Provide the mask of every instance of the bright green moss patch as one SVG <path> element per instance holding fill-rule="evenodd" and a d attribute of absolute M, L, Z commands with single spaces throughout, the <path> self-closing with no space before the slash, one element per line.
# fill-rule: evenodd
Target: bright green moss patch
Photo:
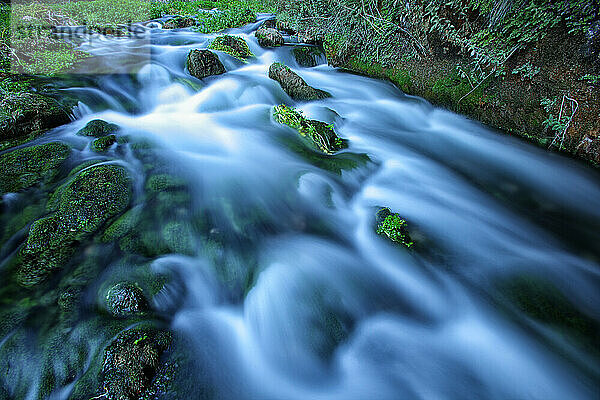
<path fill-rule="evenodd" d="M 108 123 L 102 120 L 97 119 L 91 121 L 87 123 L 85 127 L 81 129 L 77 132 L 77 135 L 84 136 L 93 137 L 98 138 L 113 134 L 118 131 L 119 127 L 114 124 Z"/>
<path fill-rule="evenodd" d="M 282 104 L 274 107 L 274 114 L 275 120 L 279 123 L 284 124 L 298 131 L 304 137 L 310 140 L 313 145 L 318 149 L 326 153 L 331 154 L 336 152 L 346 147 L 345 142 L 335 134 L 333 126 L 320 121 L 310 120 L 305 117 L 298 111 L 292 108 Z"/>
<path fill-rule="evenodd" d="M 33 186 L 38 183 L 47 183 L 53 180 L 58 173 L 58 169 L 63 162 L 69 157 L 71 150 L 69 146 L 65 144 L 56 142 L 46 144 L 28 147 L 15 150 L 0 156 L 0 168 L 3 174 L 0 174 L 0 192 L 16 192 Z"/>
<path fill-rule="evenodd" d="M 377 226 L 376 230 L 377 234 L 382 235 L 393 241 L 401 244 L 409 248 L 414 244 L 408 232 L 408 226 L 405 220 L 396 213 L 392 213 L 389 208 L 383 208 L 377 212 Z"/>
<path fill-rule="evenodd" d="M 97 139 L 92 142 L 91 146 L 91 150 L 97 152 L 103 152 L 107 150 L 114 144 L 117 140 L 116 136 L 111 134 Z"/>
<path fill-rule="evenodd" d="M 220 51 L 224 52 L 230 55 L 243 61 L 247 60 L 246 59 L 254 56 L 244 39 L 236 36 L 228 35 L 222 35 L 224 36 L 219 36 L 212 41 L 209 47 L 209 49 Z"/>
<path fill-rule="evenodd" d="M 141 219 L 143 208 L 142 204 L 134 207 L 130 210 L 125 213 L 109 226 L 102 237 L 102 242 L 110 242 L 119 239 L 124 236 L 134 228 L 138 224 Z"/>
<path fill-rule="evenodd" d="M 91 234 L 95 232 L 109 219 L 124 211 L 130 202 L 131 194 L 131 183 L 127 172 L 124 168 L 112 165 L 101 165 L 92 167 L 81 172 L 68 183 L 59 189 L 56 196 L 57 212 L 34 222 L 29 232 L 27 240 L 20 253 L 20 267 L 18 273 L 18 281 L 25 286 L 29 286 L 37 284 L 44 280 L 52 271 L 61 267 L 73 253 L 79 241 L 86 239 Z"/>

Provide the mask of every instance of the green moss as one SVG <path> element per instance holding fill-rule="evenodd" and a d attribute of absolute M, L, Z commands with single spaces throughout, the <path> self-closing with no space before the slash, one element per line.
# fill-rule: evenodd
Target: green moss
<path fill-rule="evenodd" d="M 125 169 L 112 165 L 102 165 L 93 167 L 81 172 L 61 189 L 57 198 L 57 212 L 34 222 L 29 232 L 27 240 L 20 253 L 20 265 L 18 273 L 18 281 L 25 286 L 29 286 L 37 284 L 44 280 L 51 272 L 61 267 L 73 253 L 78 243 L 99 229 L 105 221 L 120 213 L 128 206 L 131 196 L 131 182 Z"/>
<path fill-rule="evenodd" d="M 116 136 L 111 134 L 97 139 L 92 142 L 91 146 L 91 150 L 97 152 L 104 152 L 113 145 L 117 141 Z"/>
<path fill-rule="evenodd" d="M 130 315 L 147 311 L 149 306 L 142 290 L 138 285 L 132 282 L 121 282 L 110 287 L 105 298 L 107 309 L 113 316 L 122 317 L 126 317 Z M 133 344 L 137 346 L 137 341 Z"/>
<path fill-rule="evenodd" d="M 310 120 L 305 117 L 298 111 L 292 108 L 282 104 L 274 107 L 274 116 L 276 121 L 286 125 L 296 130 L 304 137 L 310 140 L 311 144 L 321 151 L 330 154 L 334 153 L 346 147 L 346 143 L 342 139 L 338 137 L 334 130 L 332 125 L 326 124 L 320 121 Z"/>
<path fill-rule="evenodd" d="M 102 383 L 98 389 L 98 395 L 105 393 L 107 398 L 124 399 L 132 398 L 130 394 L 135 394 L 135 398 L 145 398 L 161 370 L 161 356 L 170 346 L 172 339 L 170 333 L 149 329 L 130 329 L 120 334 L 105 350 L 100 377 Z"/>
<path fill-rule="evenodd" d="M 388 239 L 401 244 L 408 248 L 410 248 L 414 244 L 409 234 L 406 221 L 396 213 L 392 213 L 389 208 L 383 208 L 377 212 L 377 225 L 376 230 L 377 234 L 386 236 Z"/>
<path fill-rule="evenodd" d="M 552 284 L 544 280 L 527 276 L 519 276 L 501 283 L 501 290 L 512 302 L 517 308 L 528 316 L 541 322 L 552 326 L 583 341 L 596 341 L 596 347 L 600 340 L 598 333 L 600 327 L 594 320 L 582 313 Z"/>
<path fill-rule="evenodd" d="M 102 237 L 102 242 L 110 242 L 121 238 L 131 231 L 139 222 L 141 218 L 143 210 L 143 205 L 138 205 L 128 211 L 120 217 L 107 228 Z"/>
<path fill-rule="evenodd" d="M 0 156 L 0 168 L 3 172 L 0 176 L 0 192 L 16 192 L 30 187 L 40 183 L 49 183 L 57 176 L 59 167 L 69 156 L 71 151 L 69 146 L 65 144 L 56 142 L 46 144 L 28 147 L 15 150 Z"/>
<path fill-rule="evenodd" d="M 147 181 L 145 187 L 147 191 L 152 192 L 159 192 L 172 190 L 181 188 L 185 186 L 185 182 L 180 178 L 167 174 L 159 174 L 150 176 Z"/>
<path fill-rule="evenodd" d="M 189 224 L 181 221 L 171 221 L 164 226 L 162 230 L 162 235 L 165 242 L 172 252 L 177 253 L 190 255 L 194 255 L 194 247 L 193 232 Z"/>
<path fill-rule="evenodd" d="M 85 127 L 81 129 L 77 132 L 77 135 L 84 136 L 99 138 L 112 134 L 116 133 L 119 128 L 116 124 L 112 124 L 102 120 L 97 119 L 91 121 L 87 123 Z"/>
<path fill-rule="evenodd" d="M 348 62 L 348 68 L 352 71 L 364 75 L 381 79 L 385 79 L 390 81 L 400 89 L 405 92 L 410 92 L 412 87 L 412 82 L 410 73 L 404 69 L 398 68 L 387 68 L 376 62 L 366 62 L 361 60 L 356 57 L 352 57 Z"/>
<path fill-rule="evenodd" d="M 295 46 L 292 51 L 293 55 L 300 66 L 307 67 L 313 67 L 317 65 L 318 58 L 322 56 L 321 50 L 315 46 Z"/>
<path fill-rule="evenodd" d="M 243 61 L 246 61 L 246 59 L 254 56 L 244 39 L 236 36 L 228 35 L 223 35 L 215 38 L 210 44 L 209 49 L 220 51 L 224 52 L 230 55 Z"/>

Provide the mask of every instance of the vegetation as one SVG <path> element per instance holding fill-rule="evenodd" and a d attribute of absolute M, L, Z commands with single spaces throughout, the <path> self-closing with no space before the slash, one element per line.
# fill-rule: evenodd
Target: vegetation
<path fill-rule="evenodd" d="M 296 130 L 304 137 L 310 140 L 313 146 L 322 151 L 329 154 L 334 153 L 345 147 L 344 141 L 336 135 L 332 125 L 326 124 L 320 121 L 310 120 L 303 116 L 301 112 L 282 104 L 273 108 L 275 120 L 280 123 L 284 124 Z"/>
<path fill-rule="evenodd" d="M 214 39 L 209 46 L 209 49 L 225 52 L 226 53 L 245 62 L 245 60 L 249 58 L 254 56 L 244 39 L 242 38 L 230 35 L 222 35 Z"/>
<path fill-rule="evenodd" d="M 392 213 L 389 208 L 383 208 L 377 212 L 377 225 L 376 230 L 377 234 L 385 236 L 393 242 L 399 243 L 408 248 L 410 248 L 414 244 L 408 232 L 406 220 L 396 213 Z"/>
<path fill-rule="evenodd" d="M 411 0 L 401 3 L 390 0 L 286 0 L 277 3 L 279 18 L 306 37 L 322 42 L 330 64 L 371 76 L 389 79 L 404 91 L 424 97 L 433 102 L 470 116 L 508 132 L 528 137 L 533 134 L 539 143 L 575 153 L 591 161 L 600 162 L 600 155 L 594 143 L 600 143 L 596 118 L 600 104 L 598 96 L 587 90 L 586 85 L 594 84 L 600 64 L 597 35 L 592 27 L 600 18 L 597 2 L 581 0 L 565 0 L 554 2 L 535 0 L 515 1 L 467 0 Z M 541 100 L 559 98 L 552 107 L 541 106 Z"/>

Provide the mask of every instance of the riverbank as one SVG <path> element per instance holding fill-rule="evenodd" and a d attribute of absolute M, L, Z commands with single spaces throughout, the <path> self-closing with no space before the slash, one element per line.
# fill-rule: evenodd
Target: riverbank
<path fill-rule="evenodd" d="M 600 81 L 600 26 L 597 4 L 579 1 L 565 1 L 548 4 L 530 1 L 517 4 L 513 1 L 434 1 L 430 2 L 408 1 L 405 9 L 385 1 L 367 1 L 358 6 L 350 1 L 278 1 L 279 23 L 296 31 L 306 40 L 320 42 L 325 47 L 329 64 L 357 73 L 389 80 L 406 93 L 422 97 L 433 103 L 469 117 L 509 134 L 525 138 L 541 146 L 566 153 L 596 165 L 600 162 L 600 99 L 598 92 Z"/>

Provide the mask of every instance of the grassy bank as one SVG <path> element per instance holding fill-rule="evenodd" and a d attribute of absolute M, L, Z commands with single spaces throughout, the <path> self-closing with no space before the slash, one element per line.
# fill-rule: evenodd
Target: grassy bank
<path fill-rule="evenodd" d="M 405 92 L 423 97 L 436 104 L 466 115 L 509 133 L 530 139 L 544 146 L 570 153 L 594 163 L 600 162 L 600 125 L 598 121 L 600 99 L 597 93 L 600 82 L 600 28 L 598 2 L 576 0 L 552 2 L 532 0 L 466 0 L 430 1 L 412 0 L 401 2 L 389 0 L 310 0 L 306 1 L 278 0 L 278 14 L 280 19 L 306 37 L 324 44 L 330 64 L 363 74 L 390 80 Z"/>

